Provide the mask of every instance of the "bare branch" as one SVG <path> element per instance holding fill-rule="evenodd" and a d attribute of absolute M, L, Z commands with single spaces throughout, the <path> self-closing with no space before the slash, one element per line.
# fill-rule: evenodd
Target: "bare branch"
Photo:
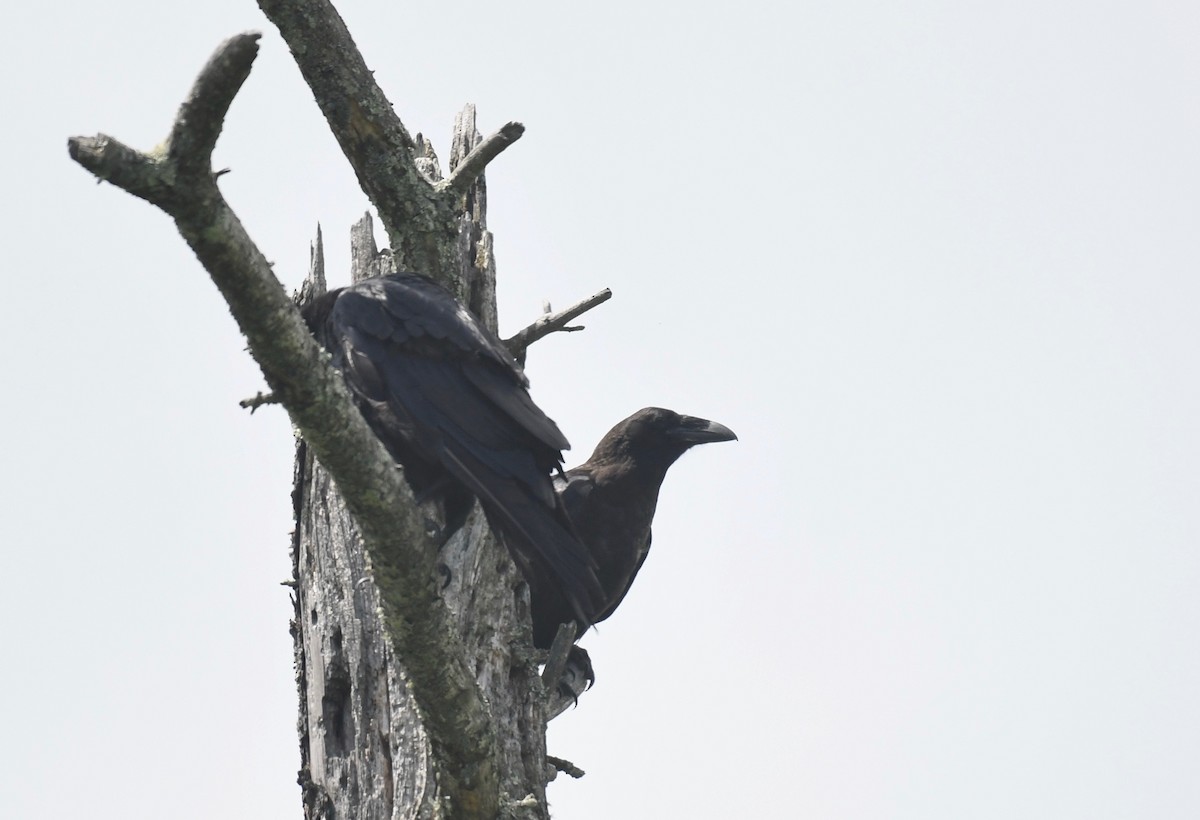
<path fill-rule="evenodd" d="M 211 156 L 230 106 L 248 76 L 258 51 L 259 32 L 250 32 L 230 38 L 222 43 L 201 71 L 189 95 L 180 108 L 167 143 L 167 160 L 177 165 L 181 175 L 192 175 L 211 172 Z"/>
<path fill-rule="evenodd" d="M 505 346 L 519 362 L 524 363 L 527 348 L 534 342 L 554 332 L 573 332 L 584 329 L 582 326 L 568 326 L 569 322 L 611 298 L 612 294 L 611 289 L 605 289 L 586 299 L 581 301 L 558 313 L 544 315 L 528 326 L 504 341 Z"/>
<path fill-rule="evenodd" d="M 279 399 L 272 393 L 264 393 L 259 391 L 254 398 L 244 399 L 239 401 L 239 406 L 245 409 L 249 409 L 252 415 L 260 406 L 280 403 Z"/>
<path fill-rule="evenodd" d="M 68 151 L 71 158 L 95 175 L 100 180 L 107 181 L 168 211 L 173 191 L 173 181 L 164 174 L 160 158 L 144 154 L 107 135 L 100 134 L 94 137 L 73 137 L 68 140 Z"/>
<path fill-rule="evenodd" d="M 468 154 L 451 173 L 450 177 L 435 186 L 438 191 L 465 192 L 483 172 L 488 163 L 521 137 L 525 130 L 524 125 L 518 122 L 509 122 L 498 131 L 485 139 Z"/>
<path fill-rule="evenodd" d="M 261 9 L 280 31 L 362 188 L 377 210 L 397 269 L 418 271 L 437 279 L 478 313 L 481 306 L 476 284 L 462 266 L 465 258 L 461 241 L 483 242 L 465 227 L 462 217 L 481 210 L 471 196 L 464 197 L 489 160 L 518 138 L 524 127 L 512 122 L 491 138 L 488 147 L 457 174 L 453 185 L 434 186 L 439 175 L 433 166 L 436 160 L 426 140 L 412 137 L 379 87 L 331 0 L 257 0 Z"/>
<path fill-rule="evenodd" d="M 416 144 L 372 75 L 339 14 L 328 0 L 258 0 L 259 7 L 279 30 L 339 144 L 355 172 L 362 189 L 376 208 L 400 268 L 424 272 L 448 284 L 450 279 L 439 246 L 450 242 L 454 233 L 452 202 L 435 194 L 433 186 L 418 170 L 413 153 Z"/>
<path fill-rule="evenodd" d="M 578 779 L 584 777 L 586 772 L 576 766 L 570 761 L 560 758 L 548 755 L 547 760 L 557 771 L 562 772 L 573 778 Z"/>

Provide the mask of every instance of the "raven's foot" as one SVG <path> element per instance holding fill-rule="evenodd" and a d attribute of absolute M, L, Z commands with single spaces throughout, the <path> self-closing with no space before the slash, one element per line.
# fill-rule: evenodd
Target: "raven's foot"
<path fill-rule="evenodd" d="M 548 720 L 558 716 L 570 706 L 577 706 L 579 696 L 594 684 L 595 679 L 594 670 L 587 651 L 577 645 L 572 645 L 561 673 L 554 684 L 547 708 Z"/>
<path fill-rule="evenodd" d="M 594 671 L 588 652 L 578 645 L 573 645 L 570 650 L 565 667 L 557 685 L 559 693 L 565 696 L 570 695 L 577 707 L 578 695 L 591 688 L 595 681 Z"/>

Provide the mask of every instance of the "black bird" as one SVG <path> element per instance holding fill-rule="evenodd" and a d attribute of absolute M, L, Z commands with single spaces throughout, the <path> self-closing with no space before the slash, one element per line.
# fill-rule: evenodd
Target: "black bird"
<path fill-rule="evenodd" d="M 561 451 L 570 446 L 558 427 L 531 401 L 526 376 L 500 341 L 443 287 L 419 273 L 398 273 L 367 279 L 317 297 L 301 311 L 311 330 L 331 355 L 369 425 L 401 466 L 419 499 L 438 494 L 445 502 L 448 532 L 462 523 L 474 495 L 526 577 L 552 578 L 562 600 L 585 624 L 601 596 L 591 557 L 577 536 L 551 480 L 551 472 L 562 473 Z"/>
<path fill-rule="evenodd" d="M 556 479 L 556 488 L 594 564 L 604 594 L 577 624 L 578 634 L 610 616 L 626 595 L 650 548 L 652 522 L 661 485 L 670 466 L 694 445 L 737 439 L 733 431 L 721 424 L 701 418 L 681 415 L 666 409 L 650 407 L 638 411 L 612 428 L 600 441 L 588 461 L 566 472 L 565 478 Z M 534 645 L 548 649 L 560 625 L 575 618 L 575 610 L 563 588 L 545 575 L 530 577 Z M 587 657 L 578 646 L 575 653 Z"/>

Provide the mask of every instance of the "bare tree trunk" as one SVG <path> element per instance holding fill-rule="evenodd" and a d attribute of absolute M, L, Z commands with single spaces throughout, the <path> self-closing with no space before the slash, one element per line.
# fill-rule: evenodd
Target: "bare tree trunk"
<path fill-rule="evenodd" d="M 296 590 L 294 636 L 300 703 L 301 772 L 306 818 L 446 817 L 437 783 L 434 755 L 418 707 L 408 691 L 404 660 L 390 649 L 370 564 L 353 520 L 328 474 L 299 442 L 294 491 L 296 522 L 293 551 Z M 494 723 L 502 807 L 519 816 L 545 817 L 546 766 L 544 697 L 528 638 L 528 595 L 523 581 L 476 506 L 465 525 L 441 549 L 440 566 L 447 579 L 440 595 L 453 614 Z M 463 280 L 475 282 L 478 298 L 487 301 L 480 315 L 495 317 L 491 237 L 484 226 L 482 179 L 470 213 L 463 216 L 460 231 L 465 267 Z M 369 214 L 352 229 L 353 280 L 395 270 L 390 252 L 377 252 Z M 479 139 L 470 105 L 457 122 L 452 163 L 460 160 Z M 317 237 L 307 291 L 314 294 L 325 290 L 321 237 Z M 435 158 L 426 143 L 427 170 L 437 180 Z"/>

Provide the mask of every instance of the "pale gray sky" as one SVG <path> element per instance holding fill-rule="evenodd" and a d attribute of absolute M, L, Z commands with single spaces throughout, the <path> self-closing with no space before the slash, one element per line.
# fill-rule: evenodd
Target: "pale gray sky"
<path fill-rule="evenodd" d="M 475 101 L 485 133 L 515 118 L 530 130 L 489 172 L 490 225 L 497 234 L 502 331 L 608 286 L 616 297 L 587 317 L 588 332 L 541 341 L 529 356 L 534 396 L 572 439 L 576 464 L 614 421 L 649 403 L 715 419 L 737 430 L 740 442 L 697 449 L 672 470 L 660 506 L 653 553 L 621 611 L 585 641 L 597 665 L 597 686 L 550 730 L 550 748 L 589 773 L 549 787 L 556 818 L 787 817 L 833 820 L 1189 820 L 1200 815 L 1200 431 L 1200 159 L 1200 7 L 1188 2 L 594 4 L 342 2 L 338 6 L 405 123 L 432 136 L 443 158 L 455 111 Z M 284 46 L 250 0 L 181 4 L 121 0 L 108 4 L 17 4 L 1 36 L 6 277 L 3 521 L 0 616 L 9 628 L 1 686 L 0 816 L 7 818 L 299 818 L 287 574 L 291 433 L 282 411 L 238 409 L 262 384 L 217 293 L 165 216 L 74 166 L 65 138 L 103 131 L 144 149 L 159 143 L 197 71 L 223 37 L 262 28 L 262 55 L 230 115 L 216 157 L 225 193 L 289 287 L 300 282 L 316 222 L 325 226 L 331 279 L 346 280 L 348 226 L 367 206 Z"/>

